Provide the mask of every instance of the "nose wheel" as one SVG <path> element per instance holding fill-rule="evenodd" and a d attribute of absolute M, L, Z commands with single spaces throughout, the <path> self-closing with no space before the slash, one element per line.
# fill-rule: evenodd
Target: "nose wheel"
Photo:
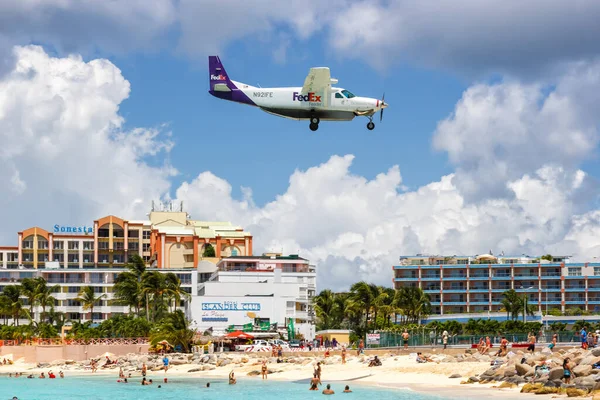
<path fill-rule="evenodd" d="M 318 127 L 320 120 L 319 118 L 315 116 L 311 116 L 310 119 L 310 123 L 309 127 L 311 131 L 315 131 L 319 128 Z"/>

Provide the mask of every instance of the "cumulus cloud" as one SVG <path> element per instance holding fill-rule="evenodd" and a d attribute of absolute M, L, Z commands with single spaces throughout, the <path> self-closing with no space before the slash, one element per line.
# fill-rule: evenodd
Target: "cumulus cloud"
<path fill-rule="evenodd" d="M 518 178 L 547 164 L 559 166 L 573 170 L 584 160 L 594 156 L 600 137 L 598 116 L 600 111 L 600 63 L 577 63 L 550 88 L 537 84 L 529 85 L 510 81 L 492 85 L 478 84 L 467 89 L 457 104 L 452 115 L 440 122 L 434 134 L 433 143 L 435 149 L 446 152 L 450 161 L 456 168 L 455 183 L 468 200 L 511 195 L 510 190 L 502 183 Z"/>
<path fill-rule="evenodd" d="M 92 53 L 98 50 L 111 53 L 120 53 L 130 50 L 155 50 L 166 44 L 162 37 L 176 21 L 175 3 L 171 0 L 136 0 L 118 1 L 90 0 L 83 2 L 75 0 L 7 0 L 0 2 L 0 69 L 0 74 L 12 69 L 14 59 L 12 55 L 12 45 L 18 44 L 23 45 L 34 43 L 51 45 L 61 53 Z"/>
<path fill-rule="evenodd" d="M 382 68 L 396 62 L 407 62 L 437 68 L 449 68 L 472 74 L 513 73 L 539 76 L 544 70 L 553 69 L 565 62 L 595 59 L 600 53 L 600 43 L 594 39 L 600 35 L 600 25 L 596 23 L 600 16 L 600 3 L 594 0 L 549 2 L 542 0 L 521 1 L 492 0 L 488 1 L 468 0 L 444 0 L 432 2 L 367 0 L 354 2 L 348 7 L 339 11 L 330 29 L 330 45 L 340 53 L 353 58 L 364 59 L 372 65 Z"/>
<path fill-rule="evenodd" d="M 241 224 L 255 235 L 255 251 L 282 251 L 286 253 L 299 252 L 318 266 L 321 286 L 343 289 L 356 280 L 362 279 L 388 285 L 391 278 L 390 268 L 397 262 L 398 256 L 418 253 L 449 254 L 477 254 L 490 248 L 507 253 L 539 254 L 559 251 L 576 254 L 587 251 L 591 243 L 570 238 L 578 232 L 589 233 L 590 227 L 580 227 L 583 216 L 570 217 L 577 199 L 585 185 L 586 175 L 580 170 L 571 173 L 559 168 L 545 166 L 531 174 L 505 184 L 506 188 L 514 193 L 513 199 L 489 199 L 479 204 L 467 204 L 453 182 L 453 175 L 446 176 L 413 192 L 403 193 L 401 189 L 402 180 L 399 169 L 395 166 L 371 180 L 350 173 L 353 155 L 332 156 L 326 163 L 292 174 L 287 191 L 263 207 L 254 206 L 246 199 L 241 201 L 231 198 L 231 185 L 210 173 L 201 173 L 193 182 L 182 184 L 175 196 L 186 203 L 195 218 L 224 218 Z"/>
<path fill-rule="evenodd" d="M 63 58 L 50 57 L 40 46 L 27 46 L 14 48 L 16 67 L 0 80 L 0 183 L 5 190 L 0 200 L 1 209 L 16 211 L 4 213 L 2 236 L 3 243 L 14 243 L 14 232 L 35 225 L 48 229 L 55 223 L 91 223 L 92 218 L 111 213 L 143 218 L 151 199 L 158 198 L 169 189 L 169 178 L 176 172 L 171 166 L 151 167 L 144 161 L 145 157 L 168 152 L 172 145 L 162 129 L 138 128 L 128 132 L 122 129 L 123 119 L 118 113 L 120 103 L 129 96 L 130 86 L 116 66 L 106 60 L 98 59 L 86 63 L 78 56 Z"/>

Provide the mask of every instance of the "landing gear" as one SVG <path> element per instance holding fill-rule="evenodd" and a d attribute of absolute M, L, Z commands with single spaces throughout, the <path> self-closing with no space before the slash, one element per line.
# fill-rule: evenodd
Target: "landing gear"
<path fill-rule="evenodd" d="M 373 130 L 375 128 L 375 124 L 371 121 L 367 124 L 367 129 L 369 130 Z"/>
<path fill-rule="evenodd" d="M 317 116 L 312 115 L 310 118 L 310 123 L 309 128 L 312 130 L 310 131 L 315 131 L 319 128 L 318 127 L 320 120 Z"/>

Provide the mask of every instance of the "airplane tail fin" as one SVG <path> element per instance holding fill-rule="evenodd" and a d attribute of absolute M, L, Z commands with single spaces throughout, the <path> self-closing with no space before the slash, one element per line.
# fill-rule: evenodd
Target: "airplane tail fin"
<path fill-rule="evenodd" d="M 230 91 L 236 87 L 231 81 L 222 64 L 218 56 L 209 56 L 209 71 L 210 91 Z"/>

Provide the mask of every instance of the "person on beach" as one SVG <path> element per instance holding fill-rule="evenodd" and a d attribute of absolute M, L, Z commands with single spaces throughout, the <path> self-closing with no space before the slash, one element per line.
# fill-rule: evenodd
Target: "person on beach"
<path fill-rule="evenodd" d="M 92 373 L 95 373 L 97 370 L 97 363 L 95 359 L 93 359 L 90 361 L 90 365 L 91 367 Z"/>
<path fill-rule="evenodd" d="M 344 346 L 342 347 L 341 356 L 342 364 L 345 364 L 346 362 L 346 347 Z"/>
<path fill-rule="evenodd" d="M 318 361 L 315 369 L 315 373 L 318 379 L 319 384 L 321 384 L 321 363 L 319 362 Z"/>
<path fill-rule="evenodd" d="M 119 378 L 124 378 L 125 376 L 124 377 L 124 372 L 122 368 L 123 367 L 120 367 L 119 374 Z"/>
<path fill-rule="evenodd" d="M 364 353 L 364 341 L 361 339 L 359 343 L 358 348 L 357 355 L 359 355 L 363 353 Z"/>
<path fill-rule="evenodd" d="M 264 361 L 263 361 L 261 370 L 262 378 L 263 379 L 267 379 L 268 371 L 266 360 Z"/>
<path fill-rule="evenodd" d="M 344 389 L 343 393 L 350 393 L 352 392 L 347 384 Z"/>
<path fill-rule="evenodd" d="M 558 336 L 555 332 L 552 337 L 552 341 L 551 342 L 548 346 L 552 351 L 557 344 Z"/>
<path fill-rule="evenodd" d="M 569 359 L 568 357 L 564 359 L 563 364 L 563 377 L 566 385 L 570 383 L 570 381 L 572 373 L 571 368 L 569 363 Z"/>
<path fill-rule="evenodd" d="M 145 377 L 147 373 L 147 367 L 145 363 L 143 363 L 141 372 L 143 377 Z"/>
<path fill-rule="evenodd" d="M 580 332 L 581 338 L 581 346 L 584 350 L 587 349 L 587 331 L 585 325 Z"/>
<path fill-rule="evenodd" d="M 536 339 L 535 335 L 531 332 L 529 335 L 529 347 L 528 345 L 527 351 L 531 351 L 532 355 L 535 351 L 535 347 Z"/>
<path fill-rule="evenodd" d="M 60 373 L 59 374 L 60 378 L 64 378 L 64 374 L 62 370 L 58 372 Z"/>
<path fill-rule="evenodd" d="M 505 337 L 503 335 L 500 343 L 500 347 L 498 351 L 495 355 L 496 356 L 502 356 L 506 354 L 507 353 L 508 341 Z"/>
<path fill-rule="evenodd" d="M 433 348 L 435 344 L 435 334 L 434 330 L 431 330 L 429 334 L 430 342 L 430 344 Z"/>
<path fill-rule="evenodd" d="M 448 334 L 447 330 L 444 330 L 442 334 L 443 344 L 444 347 L 442 348 L 446 349 L 447 348 L 448 338 Z"/>
<path fill-rule="evenodd" d="M 163 366 L 165 373 L 166 373 L 169 367 L 169 360 L 167 356 L 165 355 L 162 361 L 163 361 Z"/>
<path fill-rule="evenodd" d="M 331 389 L 331 388 L 330 384 L 327 384 L 326 389 L 325 388 L 322 392 L 322 394 L 329 395 L 336 393 Z"/>
<path fill-rule="evenodd" d="M 233 370 L 232 370 L 229 375 L 229 382 L 230 386 L 232 384 L 236 384 L 236 378 L 235 378 Z"/>
<path fill-rule="evenodd" d="M 492 347 L 491 340 L 489 336 L 486 336 L 486 344 L 485 351 L 481 354 L 486 354 Z"/>
<path fill-rule="evenodd" d="M 479 342 L 477 346 L 477 349 L 480 354 L 483 354 L 483 351 L 485 346 L 485 342 L 483 338 L 484 337 L 481 337 Z"/>
<path fill-rule="evenodd" d="M 408 341 L 410 336 L 406 329 L 405 329 L 402 335 L 403 340 L 404 350 L 407 350 L 408 348 Z"/>
<path fill-rule="evenodd" d="M 318 390 L 319 380 L 317 377 L 316 372 L 315 374 L 314 372 L 313 377 L 310 382 L 310 386 L 309 390 Z"/>

